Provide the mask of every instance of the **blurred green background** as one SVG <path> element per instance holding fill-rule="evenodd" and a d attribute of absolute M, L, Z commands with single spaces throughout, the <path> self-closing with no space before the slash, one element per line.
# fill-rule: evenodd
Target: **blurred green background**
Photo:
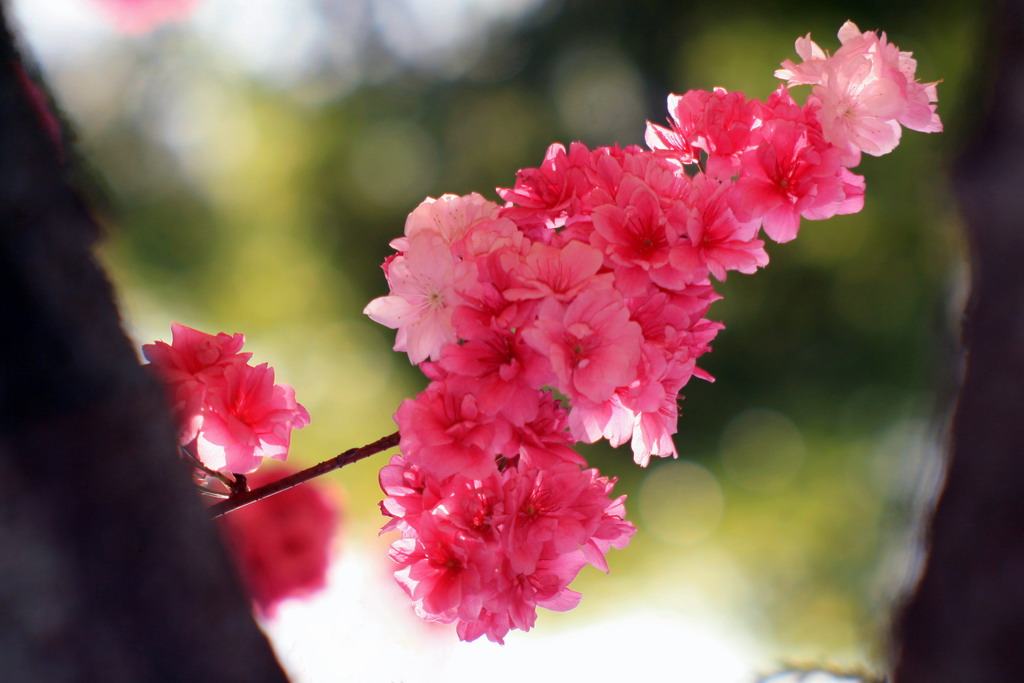
<path fill-rule="evenodd" d="M 935 137 L 907 131 L 899 148 L 885 159 L 866 158 L 857 170 L 868 178 L 863 213 L 804 225 L 795 243 L 769 246 L 772 264 L 754 276 L 731 275 L 710 315 L 727 325 L 702 363 L 718 382 L 688 384 L 677 441 L 682 459 L 637 469 L 627 450 L 585 449 L 592 463 L 618 481 L 639 532 L 628 549 L 611 554 L 611 577 L 587 569 L 574 586 L 587 596 L 578 612 L 540 620 L 541 628 L 571 628 L 582 620 L 613 614 L 626 602 L 648 600 L 681 613 L 712 616 L 767 651 L 764 668 L 784 659 L 877 664 L 884 653 L 885 623 L 899 587 L 914 568 L 915 509 L 931 489 L 958 364 L 954 337 L 965 280 L 957 215 L 945 170 L 959 145 L 981 19 L 975 3 L 866 1 L 690 2 L 629 0 L 407 1 L 327 0 L 252 3 L 206 0 L 190 21 L 136 37 L 119 36 L 100 23 L 83 0 L 36 3 L 14 2 L 24 34 L 77 133 L 73 146 L 84 162 L 80 177 L 109 233 L 102 254 L 120 289 L 127 321 L 140 343 L 168 336 L 172 319 L 208 331 L 245 332 L 256 362 L 270 362 L 312 414 L 312 426 L 295 434 L 292 461 L 309 464 L 393 431 L 392 412 L 425 381 L 392 346 L 393 334 L 360 315 L 367 301 L 387 291 L 379 266 L 408 214 L 426 195 L 478 191 L 495 200 L 494 187 L 512 185 L 517 168 L 538 165 L 549 142 L 641 143 L 645 120 L 664 122 L 667 93 L 719 86 L 764 98 L 777 84 L 772 72 L 807 31 L 827 50 L 837 47 L 835 31 L 848 18 L 865 30 L 881 29 L 918 59 L 920 80 L 937 80 L 946 133 Z M 378 525 L 377 458 L 328 477 L 346 494 L 346 543 L 374 544 Z"/>

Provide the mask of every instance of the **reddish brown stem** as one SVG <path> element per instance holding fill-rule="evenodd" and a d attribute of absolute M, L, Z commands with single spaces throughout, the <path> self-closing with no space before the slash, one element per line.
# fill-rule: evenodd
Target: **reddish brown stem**
<path fill-rule="evenodd" d="M 210 506 L 211 516 L 216 518 L 291 488 L 312 479 L 398 445 L 400 438 L 399 433 L 395 432 L 376 441 L 361 447 L 350 449 L 333 458 L 281 479 L 255 489 L 231 495 L 228 499 Z"/>

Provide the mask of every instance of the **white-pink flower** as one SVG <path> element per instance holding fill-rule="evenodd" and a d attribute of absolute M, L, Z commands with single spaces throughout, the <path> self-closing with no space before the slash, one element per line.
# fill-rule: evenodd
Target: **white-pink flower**
<path fill-rule="evenodd" d="M 460 291 L 471 288 L 476 280 L 476 269 L 473 264 L 456 259 L 448 245 L 440 235 L 432 231 L 420 231 L 408 240 L 408 250 L 388 263 L 386 273 L 392 294 L 372 300 L 363 312 L 377 322 L 398 331 L 394 347 L 395 351 L 407 351 L 411 362 L 417 365 L 428 358 L 435 360 L 439 358 L 441 349 L 446 343 L 457 341 L 452 321 L 453 310 L 463 301 Z"/>
<path fill-rule="evenodd" d="M 908 52 L 903 52 L 888 42 L 884 33 L 862 32 L 848 20 L 838 32 L 842 45 L 831 57 L 807 36 L 797 40 L 796 49 L 805 62 L 798 65 L 787 59 L 775 75 L 792 85 L 807 84 L 813 85 L 812 94 L 820 107 L 817 112 L 825 140 L 843 151 L 846 166 L 856 165 L 861 151 L 876 156 L 887 154 L 899 144 L 902 125 L 923 132 L 939 132 L 942 126 L 933 103 L 937 100 L 936 83 L 919 83 L 916 79 L 916 62 Z"/>

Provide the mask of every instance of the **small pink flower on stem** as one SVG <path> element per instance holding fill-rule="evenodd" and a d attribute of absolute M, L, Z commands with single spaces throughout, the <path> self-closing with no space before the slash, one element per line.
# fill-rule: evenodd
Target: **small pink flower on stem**
<path fill-rule="evenodd" d="M 211 335 L 174 323 L 172 327 L 173 342 L 169 344 L 160 341 L 143 346 L 144 355 L 168 388 L 173 408 L 180 425 L 179 444 L 194 448 L 193 453 L 210 469 L 244 474 L 256 470 L 265 456 L 284 461 L 289 448 L 291 431 L 308 425 L 310 420 L 306 409 L 297 403 L 292 386 L 274 383 L 274 371 L 265 363 L 255 367 L 249 364 L 252 353 L 239 351 L 244 343 L 243 335 Z"/>

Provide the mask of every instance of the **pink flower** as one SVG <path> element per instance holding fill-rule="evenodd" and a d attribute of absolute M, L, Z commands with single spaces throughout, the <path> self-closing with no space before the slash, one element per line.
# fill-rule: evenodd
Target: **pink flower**
<path fill-rule="evenodd" d="M 595 209 L 592 215 L 594 229 L 590 241 L 605 252 L 609 264 L 614 270 L 618 289 L 626 296 L 640 295 L 654 284 L 673 289 L 680 288 L 686 284 L 688 273 L 681 272 L 670 265 L 670 253 L 678 243 L 685 219 L 684 208 L 680 202 L 672 202 L 666 210 L 659 198 L 649 186 L 636 176 L 626 174 L 620 183 L 613 203 L 603 204 Z"/>
<path fill-rule="evenodd" d="M 219 381 L 209 383 L 202 415 L 203 421 L 196 438 L 196 455 L 211 469 L 245 473 L 256 471 L 264 457 L 285 460 L 289 449 L 291 430 L 304 427 L 309 423 L 308 412 L 295 401 L 294 391 L 290 385 L 274 384 L 274 371 L 265 363 L 255 367 L 236 363 L 227 367 Z"/>
<path fill-rule="evenodd" d="M 533 243 L 519 266 L 515 268 L 518 284 L 503 291 L 508 300 L 537 299 L 550 296 L 567 303 L 584 290 L 610 288 L 612 284 L 611 274 L 597 275 L 603 263 L 603 258 L 600 251 L 583 242 L 573 240 L 558 248 L 541 243 Z"/>
<path fill-rule="evenodd" d="M 447 382 L 453 393 L 475 395 L 478 408 L 491 415 L 502 415 L 514 424 L 521 425 L 533 419 L 537 410 L 537 388 L 545 383 L 551 371 L 547 360 L 526 343 L 522 335 L 506 330 L 492 328 L 461 344 L 452 344 L 445 347 L 439 364 L 448 372 Z"/>
<path fill-rule="evenodd" d="M 743 92 L 729 92 L 722 88 L 716 88 L 711 92 L 693 89 L 682 96 L 670 95 L 667 101 L 671 120 L 671 129 L 648 123 L 645 139 L 650 148 L 675 158 L 684 164 L 699 163 L 701 151 L 707 155 L 706 170 L 713 176 L 725 179 L 735 172 L 739 155 L 749 147 L 752 133 L 755 128 L 755 101 L 748 101 Z"/>
<path fill-rule="evenodd" d="M 282 600 L 309 596 L 324 588 L 340 514 L 332 500 L 311 481 L 224 516 L 219 520 L 237 567 L 258 611 L 267 618 L 272 618 Z M 262 472 L 248 478 L 250 486 L 258 487 L 292 474 L 291 470 L 279 468 L 271 472 Z"/>
<path fill-rule="evenodd" d="M 391 244 L 395 249 L 401 251 L 408 251 L 408 240 L 423 232 L 430 232 L 438 235 L 449 248 L 464 240 L 476 227 L 498 219 L 500 208 L 496 203 L 486 200 L 478 192 L 463 196 L 447 194 L 436 199 L 428 197 L 408 215 L 405 226 L 405 239 L 400 238 Z"/>
<path fill-rule="evenodd" d="M 230 336 L 223 333 L 214 336 L 174 323 L 172 327 L 173 343 L 158 342 L 143 346 L 144 355 L 169 389 L 173 408 L 181 426 L 179 441 L 182 445 L 194 444 L 194 453 L 208 468 L 245 474 L 256 470 L 264 457 L 285 460 L 289 448 L 291 431 L 309 425 L 309 413 L 295 400 L 294 391 L 288 384 L 274 384 L 274 371 L 266 363 L 254 367 L 249 364 L 251 353 L 240 353 L 245 338 L 240 334 Z"/>
<path fill-rule="evenodd" d="M 728 194 L 733 188 L 732 183 L 720 183 L 703 174 L 698 174 L 691 184 L 688 200 L 689 212 L 686 228 L 687 241 L 671 252 L 671 264 L 680 271 L 691 273 L 691 278 L 696 279 L 704 278 L 709 273 L 719 280 L 724 280 L 729 269 L 749 274 L 768 264 L 768 254 L 763 250 L 764 242 L 756 238 L 758 226 L 756 221 L 739 222 L 728 205 Z"/>
<path fill-rule="evenodd" d="M 419 616 L 443 623 L 457 621 L 459 637 L 470 641 L 483 635 L 499 643 L 511 628 L 529 630 L 535 623 L 537 606 L 563 611 L 575 607 L 581 595 L 567 587 L 588 562 L 607 572 L 605 556 L 609 549 L 624 547 L 636 529 L 624 519 L 623 498 L 610 499 L 614 481 L 569 462 L 553 459 L 540 469 L 523 460 L 485 477 L 468 477 L 456 474 L 440 482 L 395 457 L 380 478 L 388 495 L 381 510 L 396 517 L 385 529 L 400 531 L 403 537 L 393 543 L 390 556 L 400 566 L 394 576 L 411 598 Z M 411 502 L 420 494 L 421 502 Z"/>
<path fill-rule="evenodd" d="M 724 279 L 729 271 L 752 273 L 769 262 L 758 229 L 780 243 L 796 237 L 801 221 L 860 211 L 864 200 L 864 179 L 849 170 L 863 151 L 878 155 L 896 146 L 902 125 L 937 131 L 934 84 L 917 84 L 913 59 L 873 33 L 862 33 L 849 21 L 839 32 L 843 46 L 831 57 L 807 37 L 796 41 L 803 64 L 784 63 L 779 77 L 815 88 L 802 107 L 781 87 L 763 102 L 721 88 L 669 96 L 670 126 L 648 125 L 645 138 L 652 151 L 635 146 L 550 146 L 540 167 L 519 171 L 514 188 L 497 190 L 507 204 L 499 210 L 476 195 L 429 199 L 409 216 L 405 236 L 392 243 L 401 253 L 384 263 L 392 294 L 373 301 L 365 312 L 398 331 L 395 349 L 406 350 L 432 383 L 420 396 L 404 402 L 396 415 L 403 453 L 380 472 L 386 530 L 401 533 L 390 554 L 400 567 L 395 575 L 425 619 L 456 624 L 460 639 L 485 637 L 500 643 L 510 629 L 530 630 L 538 608 L 569 610 L 581 599 L 568 585 L 587 562 L 606 571 L 605 553 L 628 542 L 635 529 L 624 518 L 623 498 L 610 499 L 613 482 L 588 469 L 572 444 L 607 439 L 613 447 L 630 441 L 635 462 L 645 467 L 651 457 L 674 457 L 680 393 L 691 377 L 714 381 L 697 363 L 723 325 L 704 318 L 717 296 L 709 278 Z"/>
<path fill-rule="evenodd" d="M 416 535 L 401 539 L 392 544 L 391 559 L 403 566 L 394 573 L 396 579 L 409 595 L 419 617 L 448 624 L 455 619 L 472 620 L 479 616 L 483 601 L 492 590 L 496 563 L 500 560 L 483 540 L 440 528 L 432 517 L 421 517 L 423 522 L 416 530 Z"/>
<path fill-rule="evenodd" d="M 792 85 L 813 84 L 812 94 L 820 104 L 817 114 L 826 140 L 843 151 L 845 164 L 856 165 L 861 151 L 879 157 L 897 147 L 901 133 L 900 125 L 923 132 L 937 132 L 943 129 L 933 103 L 937 100 L 936 83 L 919 83 L 916 79 L 916 62 L 908 52 L 903 52 L 888 42 L 884 33 L 862 32 L 848 20 L 838 32 L 842 46 L 831 56 L 810 40 L 810 35 L 797 40 L 796 49 L 804 62 L 798 65 L 787 59 L 775 75 Z"/>
<path fill-rule="evenodd" d="M 474 394 L 454 394 L 442 381 L 435 381 L 415 399 L 406 399 L 394 417 L 401 434 L 401 449 L 406 458 L 429 475 L 440 480 L 458 473 L 471 477 L 484 478 L 497 470 L 495 459 L 505 448 L 511 438 L 511 426 L 504 420 L 480 412 Z"/>
<path fill-rule="evenodd" d="M 841 177 L 842 168 L 839 150 L 823 141 L 819 132 L 803 121 L 774 118 L 766 121 L 762 127 L 763 142 L 741 156 L 741 174 L 729 196 L 730 205 L 736 217 L 742 221 L 761 219 L 768 237 L 780 243 L 796 238 L 801 215 L 810 218 L 830 217 L 849 205 Z"/>
<path fill-rule="evenodd" d="M 553 299 L 547 299 L 542 307 L 536 325 L 522 332 L 528 343 L 549 358 L 558 381 L 557 388 L 572 397 L 581 395 L 598 404 L 610 398 L 616 387 L 626 385 L 634 380 L 639 357 L 640 327 L 629 319 L 629 313 L 619 297 L 596 291 L 587 291 L 582 293 L 566 307 Z"/>
<path fill-rule="evenodd" d="M 559 228 L 581 210 L 582 199 L 591 187 L 586 176 L 586 169 L 590 162 L 590 151 L 581 143 L 572 143 L 567 154 L 564 146 L 556 143 L 549 146 L 540 168 L 521 169 L 517 174 L 515 187 L 511 189 L 499 189 L 498 194 L 510 204 L 501 214 L 525 228 L 532 227 Z"/>
<path fill-rule="evenodd" d="M 700 150 L 707 152 L 703 134 L 703 118 L 705 107 L 712 94 L 705 90 L 691 90 L 683 95 L 669 94 L 667 102 L 671 120 L 671 128 L 667 129 L 661 126 L 648 122 L 645 137 L 645 141 L 650 149 L 669 151 L 684 164 L 698 163 Z"/>
<path fill-rule="evenodd" d="M 114 24 L 120 31 L 130 34 L 139 34 L 147 32 L 163 23 L 182 20 L 188 17 L 201 0 L 91 0 Z"/>
<path fill-rule="evenodd" d="M 414 233 L 407 243 L 408 251 L 397 256 L 387 264 L 386 273 L 391 291 L 390 295 L 373 299 L 363 312 L 377 322 L 398 331 L 394 347 L 395 351 L 407 351 L 411 362 L 418 365 L 429 357 L 433 360 L 439 358 L 442 345 L 457 340 L 452 321 L 452 312 L 463 300 L 460 291 L 471 288 L 476 280 L 476 270 L 472 263 L 457 260 L 440 234 L 423 229 Z"/>

